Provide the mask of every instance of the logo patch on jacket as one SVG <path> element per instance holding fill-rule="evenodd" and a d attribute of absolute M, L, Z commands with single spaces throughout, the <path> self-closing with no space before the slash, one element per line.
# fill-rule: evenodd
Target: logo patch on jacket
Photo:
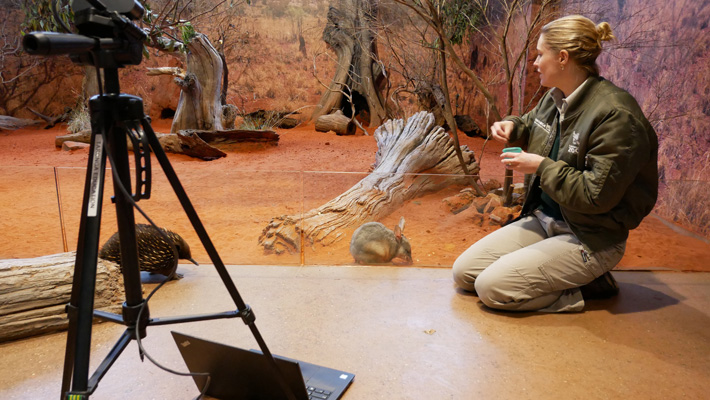
<path fill-rule="evenodd" d="M 573 154 L 578 154 L 580 141 L 579 139 L 580 137 L 580 133 L 573 131 L 572 138 L 572 142 L 568 147 L 568 153 Z"/>
<path fill-rule="evenodd" d="M 543 129 L 549 134 L 551 130 L 551 125 L 547 124 L 544 122 L 536 118 L 534 122 L 537 126 Z"/>

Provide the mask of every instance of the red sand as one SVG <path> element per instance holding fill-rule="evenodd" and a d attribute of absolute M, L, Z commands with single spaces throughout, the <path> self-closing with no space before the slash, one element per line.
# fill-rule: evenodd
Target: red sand
<path fill-rule="evenodd" d="M 278 130 L 281 136 L 278 146 L 245 145 L 224 147 L 229 156 L 218 160 L 207 162 L 180 155 L 168 155 L 224 262 L 228 264 L 349 264 L 353 262 L 347 248 L 351 231 L 345 233 L 344 238 L 328 246 L 307 246 L 301 254 L 265 255 L 257 239 L 272 217 L 314 209 L 339 194 L 363 177 L 374 160 L 376 145 L 374 137 L 361 134 L 341 137 L 334 134 L 315 132 L 312 124 L 289 130 Z M 4 215 L 0 225 L 3 239 L 0 245 L 0 258 L 32 257 L 72 250 L 76 247 L 78 220 L 88 149 L 63 151 L 54 147 L 55 136 L 65 133 L 64 126 L 49 130 L 37 129 L 0 132 L 0 205 Z M 456 194 L 461 188 L 453 188 L 410 201 L 381 222 L 393 227 L 401 214 L 407 219 L 405 234 L 412 244 L 415 265 L 450 267 L 456 257 L 469 245 L 497 227 L 476 225 L 465 211 L 454 216 L 442 207 L 441 199 Z M 624 259 L 617 269 L 672 269 L 688 271 L 710 271 L 710 243 L 686 234 L 651 215 L 631 234 Z M 192 245 L 195 258 L 201 262 L 210 262 L 155 163 L 153 198 L 141 203 L 157 223 L 183 235 Z M 468 145 L 482 162 L 482 178 L 501 178 L 504 172 L 497 160 L 502 145 L 489 141 L 480 157 L 484 139 L 460 136 L 461 143 Z M 109 202 L 112 187 L 107 183 L 101 243 L 115 231 L 115 217 Z M 168 132 L 170 121 L 160 120 L 153 125 L 157 132 Z M 55 175 L 59 182 L 59 203 L 56 195 Z M 60 223 L 57 203 L 64 223 Z"/>

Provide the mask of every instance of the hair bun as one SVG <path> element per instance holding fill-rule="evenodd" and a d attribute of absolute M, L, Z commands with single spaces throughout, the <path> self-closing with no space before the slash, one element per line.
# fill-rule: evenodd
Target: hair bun
<path fill-rule="evenodd" d="M 609 24 L 606 22 L 601 22 L 596 26 L 596 30 L 599 37 L 599 41 L 610 41 L 616 39 Z"/>

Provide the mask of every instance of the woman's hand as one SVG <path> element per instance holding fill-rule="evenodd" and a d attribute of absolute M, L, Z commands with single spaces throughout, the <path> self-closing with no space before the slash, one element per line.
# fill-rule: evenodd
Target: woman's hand
<path fill-rule="evenodd" d="M 526 174 L 535 174 L 540 164 L 545 158 L 536 154 L 524 152 L 518 153 L 511 153 L 507 152 L 500 155 L 501 163 L 505 163 L 506 169 L 517 171 Z"/>
<path fill-rule="evenodd" d="M 490 129 L 491 131 L 491 136 L 496 140 L 502 142 L 508 142 L 511 133 L 514 127 L 514 123 L 511 121 L 498 121 L 493 124 Z"/>

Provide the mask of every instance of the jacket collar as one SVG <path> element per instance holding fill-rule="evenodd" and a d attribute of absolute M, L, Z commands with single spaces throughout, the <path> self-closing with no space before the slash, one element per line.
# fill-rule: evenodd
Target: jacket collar
<path fill-rule="evenodd" d="M 589 104 L 589 101 L 592 101 L 601 82 L 606 80 L 600 76 L 591 76 L 581 85 L 580 85 L 570 97 L 574 97 L 570 100 L 568 96 L 568 105 L 565 111 L 565 121 L 575 117 L 583 111 L 585 107 L 584 104 Z"/>

